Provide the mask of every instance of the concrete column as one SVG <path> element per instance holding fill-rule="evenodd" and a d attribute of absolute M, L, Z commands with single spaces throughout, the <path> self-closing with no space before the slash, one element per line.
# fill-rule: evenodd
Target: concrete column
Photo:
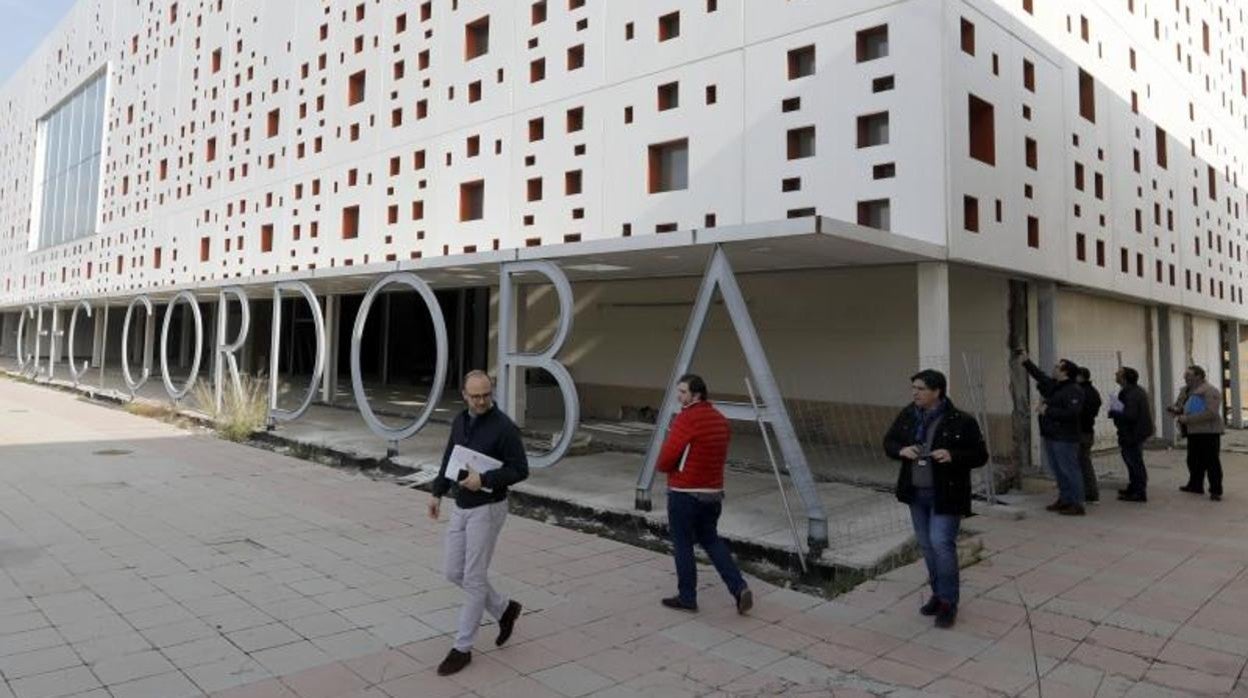
<path fill-rule="evenodd" d="M 382 324 L 381 341 L 380 371 L 381 383 L 385 387 L 389 382 L 389 364 L 390 334 L 392 303 L 392 294 L 386 293 L 384 298 Z"/>
<path fill-rule="evenodd" d="M 101 321 L 97 324 L 101 325 L 101 341 L 99 347 L 99 358 L 98 362 L 99 374 L 99 382 L 98 387 L 103 390 L 106 386 L 105 371 L 107 356 L 107 347 L 109 339 L 109 314 L 110 308 L 106 303 L 102 309 Z"/>
<path fill-rule="evenodd" d="M 1160 398 L 1161 410 L 1158 411 L 1157 418 L 1160 422 L 1162 438 L 1173 443 L 1177 434 L 1174 421 L 1164 410 L 1173 404 L 1176 398 L 1173 370 L 1173 357 L 1172 336 L 1170 322 L 1170 307 L 1163 305 L 1158 307 L 1158 356 L 1159 378 L 1158 394 Z"/>
<path fill-rule="evenodd" d="M 1238 429 L 1244 428 L 1244 422 L 1242 406 L 1241 374 L 1240 363 L 1240 324 L 1232 319 L 1228 324 L 1230 383 L 1230 390 L 1231 396 L 1230 405 L 1231 427 Z"/>
<path fill-rule="evenodd" d="M 254 340 L 255 334 L 250 326 L 239 352 L 240 373 L 248 375 L 253 375 L 255 344 Z M 226 341 L 236 340 L 238 332 L 242 330 L 242 311 L 240 307 L 231 317 L 231 326 L 227 328 Z M 279 377 L 273 376 L 274 381 Z"/>
<path fill-rule="evenodd" d="M 179 368 L 184 369 L 189 367 L 192 354 L 193 328 L 193 322 L 188 310 L 183 312 L 180 324 L 180 333 L 178 363 Z"/>
<path fill-rule="evenodd" d="M 103 346 L 106 339 L 104 323 L 103 322 L 103 312 L 104 308 L 97 306 L 94 310 L 91 361 L 91 367 L 97 367 L 102 363 Z"/>
<path fill-rule="evenodd" d="M 340 321 L 340 295 L 326 295 L 324 303 L 326 340 L 326 362 L 321 384 L 321 401 L 329 405 L 333 405 L 337 389 L 338 372 Z"/>
<path fill-rule="evenodd" d="M 507 403 L 503 407 L 505 413 L 512 418 L 513 422 L 521 428 L 525 427 L 525 414 L 527 410 L 527 388 L 525 379 L 526 369 L 519 367 L 512 367 L 508 378 Z M 501 318 L 500 322 L 510 322 L 516 350 L 522 349 L 525 345 L 529 295 L 528 286 L 518 283 L 515 288 L 515 315 L 511 318 Z"/>
<path fill-rule="evenodd" d="M 948 263 L 942 262 L 925 262 L 916 265 L 917 283 L 918 368 L 935 368 L 949 375 L 951 366 L 950 319 Z"/>
<path fill-rule="evenodd" d="M 1056 332 L 1057 320 L 1057 295 L 1055 282 L 1049 281 L 1036 281 L 1035 286 L 1037 302 L 1038 365 L 1046 371 L 1055 364 L 1059 358 L 1057 348 Z"/>

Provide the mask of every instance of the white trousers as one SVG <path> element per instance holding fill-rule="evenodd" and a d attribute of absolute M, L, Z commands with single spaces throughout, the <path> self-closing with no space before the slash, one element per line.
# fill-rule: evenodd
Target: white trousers
<path fill-rule="evenodd" d="M 501 618 L 509 602 L 491 586 L 488 579 L 488 570 L 499 534 L 508 514 L 508 502 L 504 501 L 467 509 L 454 508 L 446 533 L 444 570 L 446 579 L 465 590 L 467 597 L 461 609 L 454 648 L 463 652 L 471 650 L 484 612 L 488 611 L 495 619 Z"/>

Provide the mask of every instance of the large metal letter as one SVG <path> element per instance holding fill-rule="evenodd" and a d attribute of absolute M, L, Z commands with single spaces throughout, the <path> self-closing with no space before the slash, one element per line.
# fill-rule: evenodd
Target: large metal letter
<path fill-rule="evenodd" d="M 142 295 L 133 299 L 129 304 L 123 322 L 121 360 L 124 380 L 132 398 L 136 393 L 149 379 L 151 370 L 151 338 L 150 333 L 145 332 L 142 371 L 141 378 L 136 382 L 132 377 L 129 365 L 129 346 L 128 337 L 134 308 L 136 304 L 142 304 L 146 311 L 147 324 L 149 325 L 153 317 L 153 306 L 148 296 Z"/>
<path fill-rule="evenodd" d="M 19 321 L 17 331 L 17 357 L 19 368 L 19 373 L 25 374 L 32 359 L 25 354 L 25 345 L 26 343 L 25 328 L 27 317 L 35 318 L 36 313 L 33 305 L 26 305 L 19 315 Z"/>
<path fill-rule="evenodd" d="M 178 293 L 167 305 L 161 333 L 160 358 L 162 378 L 166 391 L 175 404 L 188 394 L 197 380 L 201 357 L 203 330 L 202 316 L 195 296 L 189 291 L 184 290 Z M 175 388 L 169 375 L 168 358 L 168 343 L 170 324 L 175 307 L 180 300 L 184 300 L 193 314 L 195 330 L 195 344 L 192 365 L 185 385 L 180 389 Z"/>
<path fill-rule="evenodd" d="M 81 300 L 76 304 L 71 312 L 67 351 L 67 358 L 73 385 L 77 387 L 81 378 L 87 372 L 90 362 L 85 360 L 81 371 L 75 366 L 74 353 L 74 348 L 77 318 L 79 309 L 85 309 L 86 316 L 90 318 L 93 312 L 91 304 L 85 300 Z"/>
<path fill-rule="evenodd" d="M 498 345 L 499 368 L 495 391 L 497 403 L 505 405 L 509 392 L 515 388 L 511 383 L 510 376 L 515 368 L 542 368 L 556 379 L 564 402 L 564 421 L 560 438 L 547 453 L 532 457 L 529 464 L 535 468 L 549 467 L 559 461 L 571 445 L 579 419 L 579 402 L 574 382 L 566 367 L 553 358 L 562 348 L 572 329 L 573 315 L 573 294 L 567 277 L 557 265 L 547 261 L 521 261 L 501 264 Z M 510 319 L 519 309 L 515 307 L 515 274 L 534 272 L 546 277 L 553 284 L 559 304 L 558 326 L 550 343 L 544 350 L 530 353 L 518 351 L 519 338 L 513 335 Z M 523 371 L 516 371 L 517 381 L 522 380 Z"/>
<path fill-rule="evenodd" d="M 399 272 L 387 275 L 372 286 L 361 303 L 352 332 L 350 363 L 353 395 L 361 415 L 371 430 L 376 434 L 389 442 L 391 455 L 396 452 L 398 441 L 408 438 L 422 428 L 439 402 L 445 383 L 447 368 L 447 330 L 443 314 L 432 290 L 426 282 L 410 272 Z M 378 293 L 387 286 L 393 284 L 406 285 L 417 292 L 427 305 L 434 328 L 436 357 L 435 364 L 435 375 L 425 407 L 412 423 L 402 428 L 391 428 L 386 426 L 376 417 L 367 400 L 360 368 L 360 346 L 369 311 Z"/>
<path fill-rule="evenodd" d="M 317 391 L 324 370 L 326 355 L 325 322 L 320 306 L 312 289 L 302 281 L 279 282 L 274 286 L 273 299 L 270 375 L 269 388 L 269 418 L 271 422 L 296 420 L 307 410 Z M 292 291 L 300 293 L 306 300 L 312 311 L 316 338 L 316 356 L 309 388 L 299 407 L 294 410 L 282 410 L 278 408 L 278 382 L 280 347 L 280 334 L 283 291 Z"/>
<path fill-rule="evenodd" d="M 219 413 L 223 407 L 223 368 L 227 363 L 236 395 L 242 395 L 243 391 L 235 352 L 243 346 L 246 341 L 249 330 L 250 320 L 249 301 L 245 291 L 240 287 L 226 287 L 220 289 L 216 311 L 216 338 L 214 352 L 214 375 L 215 407 Z M 241 312 L 240 331 L 235 341 L 227 344 L 225 340 L 228 327 L 228 307 L 227 294 L 235 296 L 240 305 Z"/>
<path fill-rule="evenodd" d="M 654 481 L 656 463 L 670 419 L 678 412 L 675 387 L 680 376 L 688 372 L 717 286 L 741 346 L 753 380 L 764 403 L 760 408 L 762 420 L 769 423 L 774 431 L 792 481 L 805 506 L 808 523 L 808 544 L 814 557 L 828 544 L 827 519 L 804 454 L 763 348 L 725 251 L 717 245 L 713 251 L 687 326 L 675 366 L 668 383 L 665 397 L 637 484 L 636 507 L 647 511 L 650 507 L 650 489 Z M 728 419 L 753 421 L 757 418 L 750 406 L 719 402 L 717 406 Z"/>

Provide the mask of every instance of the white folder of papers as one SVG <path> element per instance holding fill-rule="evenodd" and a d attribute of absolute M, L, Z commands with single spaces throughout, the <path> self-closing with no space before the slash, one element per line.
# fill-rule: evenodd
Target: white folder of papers
<path fill-rule="evenodd" d="M 461 445 L 454 445 L 448 461 L 445 476 L 453 482 L 459 482 L 459 474 L 469 467 L 479 473 L 483 473 L 498 469 L 503 462 Z M 491 488 L 481 487 L 482 491 L 491 492 Z"/>

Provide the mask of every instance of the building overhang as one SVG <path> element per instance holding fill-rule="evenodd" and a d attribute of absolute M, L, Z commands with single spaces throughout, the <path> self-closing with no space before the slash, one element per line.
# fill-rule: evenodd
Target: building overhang
<path fill-rule="evenodd" d="M 218 279 L 155 289 L 43 299 L 45 303 L 69 304 L 80 299 L 121 305 L 142 294 L 157 302 L 166 302 L 182 291 L 189 291 L 201 301 L 214 299 L 221 288 L 240 286 L 254 299 L 266 297 L 277 282 L 302 280 L 318 294 L 362 294 L 382 276 L 396 272 L 413 272 L 437 290 L 498 285 L 500 263 L 543 259 L 557 264 L 572 282 L 599 282 L 617 280 L 701 276 L 713 247 L 723 245 L 737 274 L 903 264 L 948 259 L 944 246 L 821 216 L 776 221 L 512 249 L 262 275 L 244 279 Z"/>

